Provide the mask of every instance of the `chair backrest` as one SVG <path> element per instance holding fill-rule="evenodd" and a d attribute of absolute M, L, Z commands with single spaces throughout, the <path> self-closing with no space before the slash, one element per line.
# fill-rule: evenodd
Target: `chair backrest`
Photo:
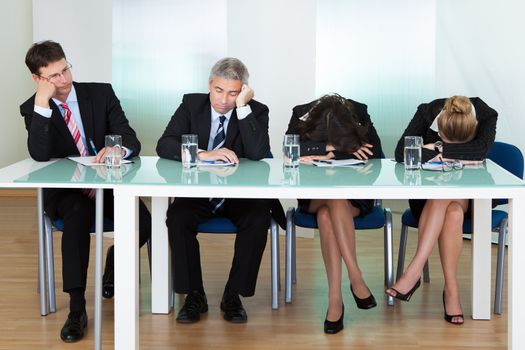
<path fill-rule="evenodd" d="M 524 160 L 522 152 L 514 145 L 502 142 L 496 141 L 487 157 L 496 163 L 519 178 L 523 179 L 524 167 Z"/>

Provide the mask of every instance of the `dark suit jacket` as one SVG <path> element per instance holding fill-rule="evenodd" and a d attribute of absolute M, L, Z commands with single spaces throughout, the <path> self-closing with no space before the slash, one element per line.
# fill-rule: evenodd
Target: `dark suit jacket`
<path fill-rule="evenodd" d="M 105 144 L 105 135 L 112 134 L 121 135 L 123 146 L 131 150 L 134 157 L 140 153 L 141 145 L 135 132 L 131 127 L 110 84 L 100 83 L 74 83 L 86 139 L 92 139 L 97 149 L 102 149 Z M 28 150 L 32 158 L 38 161 L 46 161 L 52 158 L 64 158 L 68 156 L 78 156 L 79 152 L 60 112 L 53 100 L 48 101 L 53 114 L 49 119 L 33 111 L 35 94 L 20 106 L 20 113 L 24 117 L 26 128 L 28 132 Z M 44 200 L 48 203 L 56 193 L 63 189 L 46 189 Z M 92 154 L 90 145 L 85 145 L 88 152 Z"/>
<path fill-rule="evenodd" d="M 492 147 L 495 138 L 498 113 L 478 97 L 471 97 L 470 100 L 475 107 L 478 124 L 477 133 L 474 139 L 468 142 L 459 144 L 443 144 L 443 157 L 452 159 L 471 160 L 482 160 L 486 158 Z M 436 131 L 429 129 L 435 118 L 443 108 L 446 99 L 438 99 L 428 103 L 421 104 L 398 142 L 395 152 L 396 161 L 403 162 L 404 142 L 404 136 L 422 136 L 424 144 L 433 143 L 441 139 Z M 424 148 L 422 150 L 422 161 L 425 162 L 435 157 L 438 152 Z"/>
<path fill-rule="evenodd" d="M 369 158 L 381 158 L 382 148 L 380 139 L 374 127 L 370 117 L 367 111 L 367 105 L 348 99 L 347 100 L 353 104 L 360 124 L 368 126 L 367 135 L 366 135 L 368 143 L 372 144 L 374 146 L 371 150 L 374 154 Z M 303 123 L 299 118 L 307 114 L 317 101 L 316 100 L 309 103 L 297 106 L 293 108 L 293 112 L 288 127 L 286 134 L 299 134 L 300 128 L 300 124 Z M 316 142 L 301 139 L 300 156 L 313 155 L 326 155 L 326 142 Z M 354 154 L 348 154 L 338 151 L 334 151 L 335 159 L 355 158 Z"/>
<path fill-rule="evenodd" d="M 208 94 L 185 94 L 181 104 L 175 112 L 158 142 L 156 150 L 160 157 L 180 161 L 181 157 L 181 134 L 198 134 L 199 149 L 207 150 L 211 126 L 211 106 Z M 229 120 L 224 147 L 234 151 L 238 157 L 242 157 L 254 160 L 259 160 L 265 157 L 270 151 L 268 129 L 268 107 L 252 99 L 249 104 L 253 112 L 241 121 L 237 119 L 236 111 L 234 110 Z"/>
<path fill-rule="evenodd" d="M 181 134 L 198 134 L 199 149 L 207 150 L 211 127 L 211 106 L 208 94 L 198 94 L 184 94 L 182 103 L 175 112 L 158 142 L 156 150 L 160 157 L 173 160 L 181 161 Z M 251 99 L 249 103 L 252 113 L 239 121 L 234 109 L 228 124 L 224 147 L 234 151 L 239 158 L 247 158 L 253 160 L 259 160 L 267 156 L 270 151 L 268 129 L 268 106 Z M 272 215 L 283 229 L 287 226 L 283 208 L 278 200 L 270 200 L 270 207 Z"/>

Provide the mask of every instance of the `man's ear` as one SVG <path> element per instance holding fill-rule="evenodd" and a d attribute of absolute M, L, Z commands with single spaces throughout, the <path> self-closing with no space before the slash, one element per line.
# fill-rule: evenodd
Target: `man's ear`
<path fill-rule="evenodd" d="M 40 78 L 40 76 L 36 74 L 33 73 L 32 75 L 32 79 L 36 82 L 38 82 Z"/>

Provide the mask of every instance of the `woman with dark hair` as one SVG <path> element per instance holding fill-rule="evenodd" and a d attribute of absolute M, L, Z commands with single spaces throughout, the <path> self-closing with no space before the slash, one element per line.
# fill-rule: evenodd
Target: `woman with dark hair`
<path fill-rule="evenodd" d="M 360 159 L 381 158 L 381 142 L 367 112 L 366 105 L 335 95 L 327 95 L 315 101 L 294 107 L 292 116 L 286 134 L 300 134 L 300 143 L 301 161 L 320 159 L 336 159 L 355 158 Z M 359 309 L 369 309 L 376 306 L 375 299 L 362 277 L 356 257 L 354 217 L 367 215 L 373 208 L 373 200 L 312 199 L 311 200 L 299 199 L 299 209 L 305 212 L 316 214 L 320 234 L 321 248 L 326 269 L 329 289 L 329 303 L 324 326 L 325 333 L 334 334 L 343 329 L 344 307 L 341 290 L 342 260 L 346 264 L 350 281 L 350 289 Z"/>
<path fill-rule="evenodd" d="M 478 161 L 484 160 L 492 147 L 496 135 L 497 112 L 479 98 L 468 98 L 464 96 L 453 96 L 447 99 L 441 99 L 420 105 L 412 120 L 398 142 L 395 153 L 396 161 L 403 162 L 404 136 L 419 136 L 423 137 L 422 161 L 437 160 L 455 160 Z M 418 220 L 419 239 L 417 249 L 414 257 L 404 273 L 392 287 L 386 290 L 387 294 L 407 302 L 420 285 L 420 278 L 425 264 L 436 242 L 438 243 L 441 262 L 445 281 L 443 293 L 444 319 L 449 323 L 460 325 L 464 323 L 456 275 L 457 266 L 462 246 L 462 228 L 465 215 L 470 215 L 470 201 L 466 199 L 431 199 L 427 200 L 409 200 L 411 211 Z"/>

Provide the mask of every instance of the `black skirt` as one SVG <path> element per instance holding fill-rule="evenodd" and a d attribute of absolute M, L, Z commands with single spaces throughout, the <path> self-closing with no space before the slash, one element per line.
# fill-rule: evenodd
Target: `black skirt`
<path fill-rule="evenodd" d="M 359 217 L 364 217 L 372 211 L 374 207 L 374 200 L 368 199 L 361 199 L 357 200 L 351 199 L 347 199 L 352 205 L 360 210 Z M 300 210 L 306 213 L 310 213 L 309 211 L 309 207 L 311 199 L 298 199 L 298 206 Z"/>

